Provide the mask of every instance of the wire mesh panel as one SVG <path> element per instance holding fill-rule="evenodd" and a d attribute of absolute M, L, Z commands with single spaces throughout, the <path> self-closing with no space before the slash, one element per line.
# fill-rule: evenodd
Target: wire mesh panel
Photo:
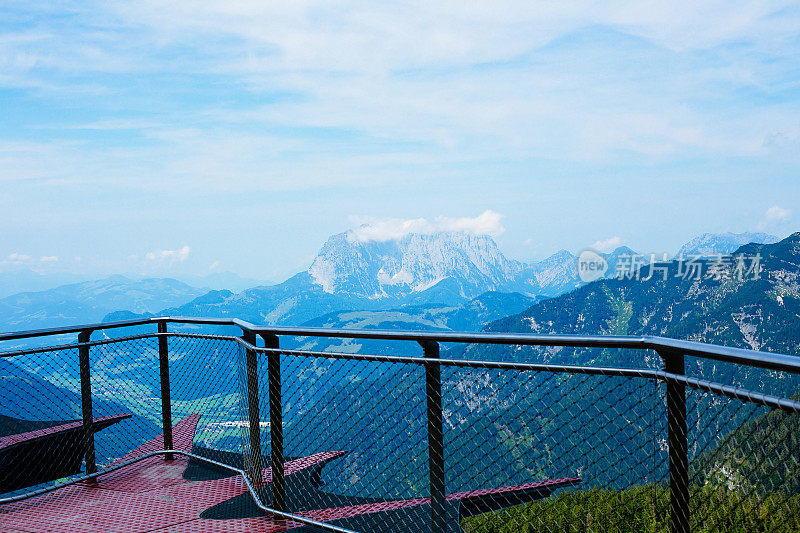
<path fill-rule="evenodd" d="M 170 336 L 169 341 L 169 375 L 171 386 L 172 419 L 174 423 L 194 414 L 200 415 L 194 438 L 195 450 L 204 456 L 209 450 L 239 455 L 242 451 L 241 428 L 248 424 L 238 384 L 239 376 L 238 358 L 242 348 L 237 342 L 228 338 Z M 216 458 L 227 457 L 216 453 Z"/>
<path fill-rule="evenodd" d="M 390 501 L 428 496 L 428 485 L 424 371 L 419 365 L 338 360 L 283 355 L 280 360 L 283 380 L 285 454 L 293 459 L 328 452 L 338 452 L 317 475 L 318 480 L 301 478 L 287 482 L 287 504 L 290 510 L 317 509 L 339 509 L 332 515 L 343 517 L 335 522 L 359 531 L 392 531 L 415 530 L 426 515 L 425 509 L 411 509 L 404 512 L 375 512 L 393 507 Z"/>
<path fill-rule="evenodd" d="M 81 408 L 77 349 L 64 348 L 11 357 L 0 358 L 0 439 L 4 457 L 0 477 L 0 493 L 12 495 L 34 489 L 58 479 L 68 478 L 80 472 L 83 458 L 82 437 L 80 430 Z M 37 440 L 38 446 L 29 445 Z"/>
<path fill-rule="evenodd" d="M 129 452 L 160 434 L 162 430 L 160 417 L 161 407 L 157 338 L 138 338 L 129 340 L 123 339 L 111 343 L 89 346 L 89 355 L 91 382 L 92 411 L 94 416 L 112 416 L 122 413 L 132 414 L 131 418 L 96 433 L 94 441 L 97 467 L 102 468 L 125 456 Z"/>
<path fill-rule="evenodd" d="M 423 343 L 425 357 L 401 358 L 257 348 L 251 331 L 247 341 L 218 335 L 146 334 L 17 353 L 0 359 L 0 494 L 6 497 L 62 483 L 100 468 L 99 485 L 88 481 L 0 508 L 3 527 L 34 531 L 88 531 L 123 522 L 138 532 L 181 522 L 190 530 L 312 531 L 308 525 L 268 514 L 264 506 L 353 531 L 432 531 L 450 532 L 541 531 L 799 531 L 800 525 L 800 419 L 797 404 L 787 399 L 797 391 L 797 376 L 764 370 L 731 374 L 731 368 L 690 361 L 687 372 L 719 382 L 706 384 L 644 369 L 630 371 L 583 367 L 438 360 L 438 344 Z M 113 520 L 94 510 L 88 522 L 73 518 L 89 508 L 88 501 L 127 511 Z M 674 528 L 675 495 L 688 494 L 687 529 Z M 47 523 L 47 509 L 75 522 L 68 528 Z M 685 442 L 688 477 L 673 475 Z M 164 447 L 195 456 L 167 456 Z M 276 346 L 278 338 L 263 334 L 267 346 Z M 687 432 L 680 431 L 684 402 Z M 780 400 L 750 390 L 772 392 Z M 689 479 L 676 488 L 675 479 Z"/>
<path fill-rule="evenodd" d="M 97 341 L 75 347 L 46 351 L 40 350 L 0 359 L 2 443 L 0 450 L 0 481 L 4 498 L 62 484 L 78 477 L 109 467 L 118 469 L 99 478 L 98 488 L 136 500 L 136 494 L 152 493 L 185 480 L 208 480 L 215 477 L 230 478 L 234 473 L 216 470 L 199 461 L 178 456 L 165 463 L 164 456 L 146 458 L 147 454 L 167 447 L 164 431 L 169 428 L 172 439 L 171 447 L 236 466 L 241 466 L 240 426 L 244 424 L 237 384 L 237 364 L 238 342 L 229 338 L 161 337 L 142 335 Z M 67 502 L 81 502 L 79 487 L 71 487 L 1 508 L 2 512 L 21 512 L 25 509 L 69 508 Z M 84 377 L 89 376 L 88 407 L 82 400 L 82 374 L 80 360 L 83 349 L 88 363 Z M 34 514 L 23 525 L 36 529 L 48 527 L 48 518 L 37 519 Z M 87 443 L 84 428 L 85 409 L 91 409 L 92 439 Z M 168 379 L 168 419 L 164 419 L 162 378 Z M 167 354 L 168 374 L 162 375 L 161 355 Z M 89 525 L 76 525 L 77 530 L 92 530 Z M 92 451 L 91 469 L 87 449 Z M 159 344 L 163 342 L 165 350 L 160 353 Z"/>
<path fill-rule="evenodd" d="M 750 402 L 723 397 L 702 391 L 690 390 L 688 394 L 690 469 L 690 501 L 691 527 L 693 531 L 734 531 L 739 532 L 784 531 L 800 531 L 800 414 L 760 406 Z"/>
<path fill-rule="evenodd" d="M 585 531 L 603 523 L 613 527 L 637 527 L 629 522 L 629 508 L 645 502 L 653 507 L 663 506 L 650 488 L 664 475 L 666 454 L 658 442 L 663 430 L 663 422 L 652 415 L 660 400 L 657 385 L 653 380 L 614 376 L 458 368 L 445 370 L 446 453 L 448 492 L 543 484 L 542 490 L 523 498 L 497 496 L 495 506 L 506 510 L 466 518 L 462 525 L 469 531 Z"/>

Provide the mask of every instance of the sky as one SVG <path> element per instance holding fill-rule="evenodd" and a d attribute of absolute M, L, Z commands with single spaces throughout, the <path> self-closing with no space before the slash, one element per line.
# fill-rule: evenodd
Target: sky
<path fill-rule="evenodd" d="M 763 231 L 783 236 L 800 229 L 800 7 L 796 2 L 567 2 L 549 1 L 435 2 L 197 1 L 39 2 L 0 2 L 0 271 L 24 267 L 43 272 L 202 274 L 230 270 L 252 278 L 278 280 L 307 267 L 328 236 L 367 224 L 364 239 L 421 228 L 489 232 L 509 257 L 532 261 L 564 248 L 576 251 L 590 245 L 625 244 L 641 252 L 675 252 L 684 242 L 703 232 Z"/>

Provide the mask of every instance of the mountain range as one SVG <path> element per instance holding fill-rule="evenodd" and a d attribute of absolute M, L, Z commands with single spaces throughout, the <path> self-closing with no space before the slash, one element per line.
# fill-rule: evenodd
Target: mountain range
<path fill-rule="evenodd" d="M 252 287 L 242 290 L 196 288 L 174 279 L 150 279 L 138 280 L 117 276 L 95 281 L 69 284 L 43 291 L 16 294 L 0 299 L 0 330 L 37 328 L 151 314 L 238 317 L 255 323 L 290 325 L 331 323 L 344 326 L 465 329 L 474 330 L 492 320 L 516 313 L 538 301 L 568 293 L 586 284 L 578 277 L 577 256 L 566 250 L 562 250 L 541 261 L 526 263 L 507 258 L 490 236 L 451 232 L 428 234 L 410 234 L 400 239 L 384 241 L 362 240 L 353 232 L 344 232 L 330 237 L 306 271 L 298 273 L 282 283 Z M 704 234 L 681 248 L 686 253 L 699 250 L 729 250 L 733 243 L 751 239 L 768 242 L 775 238 L 765 234 Z M 213 279 L 206 277 L 196 279 L 210 286 L 240 288 L 256 281 L 223 272 Z M 609 266 L 606 276 L 613 276 L 618 259 L 635 253 L 625 246 L 602 256 Z"/>
<path fill-rule="evenodd" d="M 516 293 L 533 301 L 565 292 L 581 285 L 576 266 L 577 257 L 566 251 L 561 251 L 540 262 L 528 264 L 506 258 L 490 236 L 445 232 L 430 235 L 412 234 L 400 239 L 382 242 L 358 240 L 350 231 L 330 237 L 308 269 L 277 285 L 252 288 L 238 293 L 230 291 L 214 291 L 181 306 L 162 310 L 161 314 L 188 316 L 234 316 L 256 323 L 279 325 L 298 325 L 328 314 L 343 311 L 382 311 L 408 309 L 414 314 L 425 313 L 419 306 L 433 305 L 458 308 L 468 306 L 470 301 L 488 292 Z M 625 246 L 603 256 L 611 267 L 611 274 L 618 257 L 634 253 Z"/>
<path fill-rule="evenodd" d="M 0 272 L 0 298 L 23 292 L 39 292 L 48 290 L 62 285 L 87 281 L 86 277 L 77 274 L 65 273 L 54 273 L 46 274 L 25 268 L 16 268 L 11 270 Z"/>
<path fill-rule="evenodd" d="M 655 265 L 658 273 L 648 279 L 649 267 L 642 267 L 645 271 L 628 279 L 602 279 L 555 298 L 543 300 L 520 313 L 497 320 L 486 326 L 485 331 L 544 334 L 629 335 L 655 335 L 736 347 L 800 355 L 800 231 L 774 244 L 747 244 L 734 251 L 734 256 L 742 255 L 749 270 L 757 259 L 759 270 L 740 272 L 736 261 L 701 260 L 699 271 L 687 275 L 686 263 L 674 260 Z M 514 358 L 549 361 L 563 364 L 634 365 L 661 366 L 656 354 L 602 350 L 529 347 L 514 352 Z M 723 363 L 712 364 L 695 361 L 689 366 L 708 379 L 718 372 L 727 373 L 730 381 L 762 390 L 767 381 L 780 389 L 782 379 L 794 388 L 796 381 L 781 373 L 740 371 L 734 372 Z M 471 347 L 466 350 L 476 357 L 509 357 L 494 347 Z M 783 393 L 792 394 L 798 391 L 791 388 Z"/>
<path fill-rule="evenodd" d="M 118 275 L 99 280 L 64 285 L 45 291 L 20 293 L 0 299 L 0 330 L 7 331 L 42 328 L 98 322 L 108 313 L 121 309 L 128 309 L 136 313 L 154 312 L 169 306 L 179 304 L 207 292 L 170 278 L 156 278 L 137 281 Z"/>
<path fill-rule="evenodd" d="M 541 261 L 528 264 L 508 258 L 501 252 L 491 236 L 453 232 L 443 232 L 432 234 L 411 234 L 399 239 L 384 241 L 362 241 L 352 231 L 330 236 L 308 270 L 314 284 L 319 285 L 325 293 L 347 294 L 371 299 L 404 298 L 412 294 L 424 294 L 443 282 L 449 293 L 450 303 L 462 302 L 488 291 L 519 292 L 532 297 L 559 294 L 580 285 L 576 267 L 577 257 L 564 249 Z M 612 267 L 619 255 L 635 253 L 627 247 L 621 247 L 604 256 Z"/>

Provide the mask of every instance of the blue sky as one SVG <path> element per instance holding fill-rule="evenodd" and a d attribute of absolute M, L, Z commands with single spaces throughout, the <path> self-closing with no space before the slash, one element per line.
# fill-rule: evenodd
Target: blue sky
<path fill-rule="evenodd" d="M 425 218 L 428 225 L 459 225 L 494 234 L 508 256 L 524 260 L 611 239 L 645 252 L 671 252 L 700 232 L 764 230 L 782 236 L 800 228 L 800 6 L 787 2 L 484 2 L 480 3 L 272 2 L 237 0 L 200 4 L 179 0 L 168 2 L 2 2 L 0 17 L 0 270 L 20 267 L 89 273 L 202 274 L 225 270 L 274 280 L 306 267 L 327 236 L 365 222 L 381 227 L 403 227 L 403 221 Z"/>

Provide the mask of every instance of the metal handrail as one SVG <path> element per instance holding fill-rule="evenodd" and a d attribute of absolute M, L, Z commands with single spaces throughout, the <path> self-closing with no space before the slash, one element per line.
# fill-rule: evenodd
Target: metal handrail
<path fill-rule="evenodd" d="M 300 350 L 262 347 L 257 346 L 237 336 L 167 332 L 165 333 L 150 333 L 78 343 L 55 345 L 47 347 L 0 352 L 0 358 L 11 357 L 60 350 L 111 344 L 133 340 L 166 337 L 216 339 L 235 342 L 247 350 L 265 354 L 283 354 L 295 356 L 391 363 L 412 364 L 425 366 L 436 365 L 469 368 L 477 368 L 499 370 L 508 370 L 631 377 L 678 383 L 694 389 L 712 392 L 734 399 L 745 400 L 756 404 L 789 412 L 800 413 L 800 400 L 787 399 L 698 378 L 652 369 L 587 366 L 583 365 L 557 365 L 542 363 L 526 363 L 442 358 L 434 359 L 423 357 L 386 355 L 329 351 Z"/>
<path fill-rule="evenodd" d="M 21 339 L 109 329 L 159 323 L 235 326 L 258 335 L 297 336 L 409 341 L 416 342 L 471 343 L 508 345 L 648 349 L 660 352 L 666 351 L 677 352 L 687 355 L 761 368 L 800 374 L 800 357 L 791 355 L 715 345 L 656 336 L 574 335 L 547 335 L 490 333 L 363 330 L 267 326 L 255 325 L 239 319 L 190 317 L 172 317 L 166 316 L 73 326 L 4 333 L 0 333 L 0 341 Z"/>

